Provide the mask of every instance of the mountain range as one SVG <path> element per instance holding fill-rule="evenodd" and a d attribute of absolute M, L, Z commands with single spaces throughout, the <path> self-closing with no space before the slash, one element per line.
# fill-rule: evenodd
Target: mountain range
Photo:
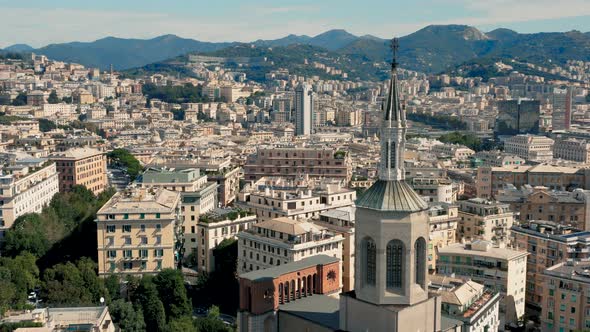
<path fill-rule="evenodd" d="M 524 61 L 543 63 L 549 60 L 560 63 L 570 59 L 590 61 L 590 34 L 577 31 L 548 33 L 523 34 L 507 29 L 498 29 L 485 33 L 473 27 L 462 25 L 432 25 L 400 38 L 399 62 L 406 68 L 429 73 L 438 73 L 473 59 L 483 57 L 515 58 Z M 215 53 L 244 43 L 235 42 L 206 42 L 183 38 L 173 35 L 165 35 L 151 39 L 129 39 L 108 37 L 91 42 L 75 42 L 49 45 L 36 49 L 24 44 L 19 44 L 8 47 L 3 51 L 18 52 L 35 52 L 56 60 L 79 63 L 89 67 L 109 68 L 111 63 L 115 69 L 128 69 L 162 61 L 189 53 Z M 324 49 L 328 51 L 364 61 L 380 62 L 389 60 L 391 56 L 388 40 L 369 35 L 357 36 L 343 30 L 331 30 L 315 36 L 292 35 L 272 40 L 258 40 L 248 43 L 260 47 L 273 47 L 305 45 Z"/>

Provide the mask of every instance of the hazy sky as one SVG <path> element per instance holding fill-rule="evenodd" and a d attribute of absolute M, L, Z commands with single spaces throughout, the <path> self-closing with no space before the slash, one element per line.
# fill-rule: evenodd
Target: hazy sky
<path fill-rule="evenodd" d="M 17 43 L 25 43 L 38 47 L 51 43 L 74 41 L 92 41 L 107 36 L 147 38 L 169 33 L 205 41 L 247 41 L 279 38 L 291 33 L 315 35 L 330 29 L 341 28 L 358 35 L 371 34 L 381 37 L 403 36 L 430 24 L 448 24 L 452 23 L 472 25 L 486 31 L 499 27 L 506 27 L 522 32 L 561 31 L 573 30 L 590 31 L 590 0 L 331 0 L 207 0 L 103 0 L 99 1 L 77 0 L 40 0 L 14 1 L 0 0 L 0 48 Z"/>

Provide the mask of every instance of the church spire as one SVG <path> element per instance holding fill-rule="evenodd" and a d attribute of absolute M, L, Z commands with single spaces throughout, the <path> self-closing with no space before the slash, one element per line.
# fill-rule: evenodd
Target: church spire
<path fill-rule="evenodd" d="M 405 112 L 401 106 L 397 84 L 397 70 L 398 64 L 397 60 L 399 45 L 398 39 L 394 38 L 391 42 L 392 55 L 391 70 L 391 77 L 389 87 L 389 93 L 387 99 L 383 122 L 381 128 L 381 160 L 379 178 L 385 181 L 401 181 L 405 179 L 404 158 L 406 126 L 406 119 Z"/>

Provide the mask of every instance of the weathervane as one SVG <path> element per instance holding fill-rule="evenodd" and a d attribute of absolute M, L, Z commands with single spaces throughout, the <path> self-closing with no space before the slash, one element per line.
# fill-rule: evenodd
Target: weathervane
<path fill-rule="evenodd" d="M 392 64 L 392 70 L 394 70 L 397 68 L 398 64 L 397 59 L 397 55 L 399 47 L 399 42 L 398 38 L 392 38 L 390 46 L 392 50 L 392 61 L 391 66 Z"/>

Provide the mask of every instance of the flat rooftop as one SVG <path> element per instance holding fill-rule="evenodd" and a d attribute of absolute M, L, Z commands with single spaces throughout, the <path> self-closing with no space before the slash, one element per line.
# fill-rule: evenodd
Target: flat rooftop
<path fill-rule="evenodd" d="M 306 297 L 280 305 L 279 308 L 279 312 L 285 312 L 287 313 L 315 323 L 333 330 L 339 330 L 339 299 L 325 295 L 315 295 Z"/>

